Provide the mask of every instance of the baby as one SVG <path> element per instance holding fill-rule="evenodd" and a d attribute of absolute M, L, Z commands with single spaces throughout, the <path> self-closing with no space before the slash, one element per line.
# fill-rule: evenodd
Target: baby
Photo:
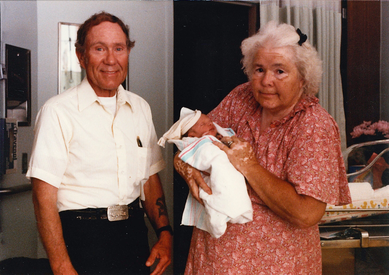
<path fill-rule="evenodd" d="M 186 203 L 181 223 L 184 225 L 195 226 L 210 233 L 213 237 L 218 238 L 225 232 L 227 226 L 226 222 L 237 223 L 244 223 L 252 221 L 252 206 L 247 191 L 245 180 L 242 174 L 237 171 L 229 161 L 227 155 L 221 150 L 213 144 L 213 140 L 219 142 L 220 137 L 234 135 L 233 129 L 227 128 L 222 128 L 218 125 L 212 122 L 209 117 L 197 110 L 194 111 L 187 108 L 183 107 L 180 114 L 180 118 L 163 136 L 158 142 L 160 146 L 164 147 L 166 141 L 175 144 L 181 152 L 179 156 L 182 160 L 201 171 L 208 172 L 203 174 L 204 180 L 212 188 L 212 196 L 200 189 L 200 198 L 204 201 L 204 206 L 202 205 L 189 194 Z"/>

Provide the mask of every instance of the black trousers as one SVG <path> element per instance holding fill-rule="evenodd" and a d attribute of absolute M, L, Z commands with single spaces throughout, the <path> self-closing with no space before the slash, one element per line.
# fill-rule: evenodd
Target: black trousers
<path fill-rule="evenodd" d="M 79 274 L 110 274 L 114 275 L 119 274 L 150 274 L 150 269 L 144 265 L 149 255 L 149 250 L 147 232 L 147 228 L 145 224 L 143 211 L 141 209 L 134 212 L 128 220 L 116 221 L 111 222 L 106 219 L 86 220 L 82 220 L 76 219 L 73 211 L 66 211 L 60 212 L 64 238 L 72 264 Z"/>

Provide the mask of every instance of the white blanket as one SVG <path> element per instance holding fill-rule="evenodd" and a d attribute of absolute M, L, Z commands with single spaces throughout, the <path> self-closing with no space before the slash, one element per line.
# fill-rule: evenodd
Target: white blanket
<path fill-rule="evenodd" d="M 169 142 L 175 143 L 181 152 L 179 156 L 182 160 L 201 171 L 208 172 L 210 176 L 203 175 L 205 180 L 212 190 L 212 195 L 209 195 L 200 188 L 200 197 L 206 206 L 204 207 L 189 194 L 186 203 L 181 223 L 182 225 L 195 226 L 210 233 L 213 237 L 218 238 L 224 233 L 227 227 L 227 222 L 236 223 L 245 223 L 253 220 L 253 212 L 251 202 L 249 198 L 245 181 L 243 175 L 237 171 L 229 161 L 227 155 L 211 142 L 215 141 L 221 142 L 213 136 L 205 136 L 201 138 L 183 138 L 183 140 L 169 140 Z"/>

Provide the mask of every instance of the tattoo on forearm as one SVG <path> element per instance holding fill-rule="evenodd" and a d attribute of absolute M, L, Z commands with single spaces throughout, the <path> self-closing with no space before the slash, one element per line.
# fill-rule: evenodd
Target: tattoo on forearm
<path fill-rule="evenodd" d="M 159 217 L 164 216 L 162 215 L 167 216 L 167 209 L 165 204 L 165 200 L 164 197 L 162 197 L 157 199 L 156 204 L 158 207 L 159 213 Z"/>

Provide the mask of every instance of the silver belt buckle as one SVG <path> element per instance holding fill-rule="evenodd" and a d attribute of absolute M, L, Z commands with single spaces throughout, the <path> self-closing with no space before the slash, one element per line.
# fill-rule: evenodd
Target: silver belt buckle
<path fill-rule="evenodd" d="M 108 220 L 111 221 L 116 221 L 125 220 L 129 218 L 128 207 L 127 205 L 113 205 L 108 207 L 107 212 Z"/>

